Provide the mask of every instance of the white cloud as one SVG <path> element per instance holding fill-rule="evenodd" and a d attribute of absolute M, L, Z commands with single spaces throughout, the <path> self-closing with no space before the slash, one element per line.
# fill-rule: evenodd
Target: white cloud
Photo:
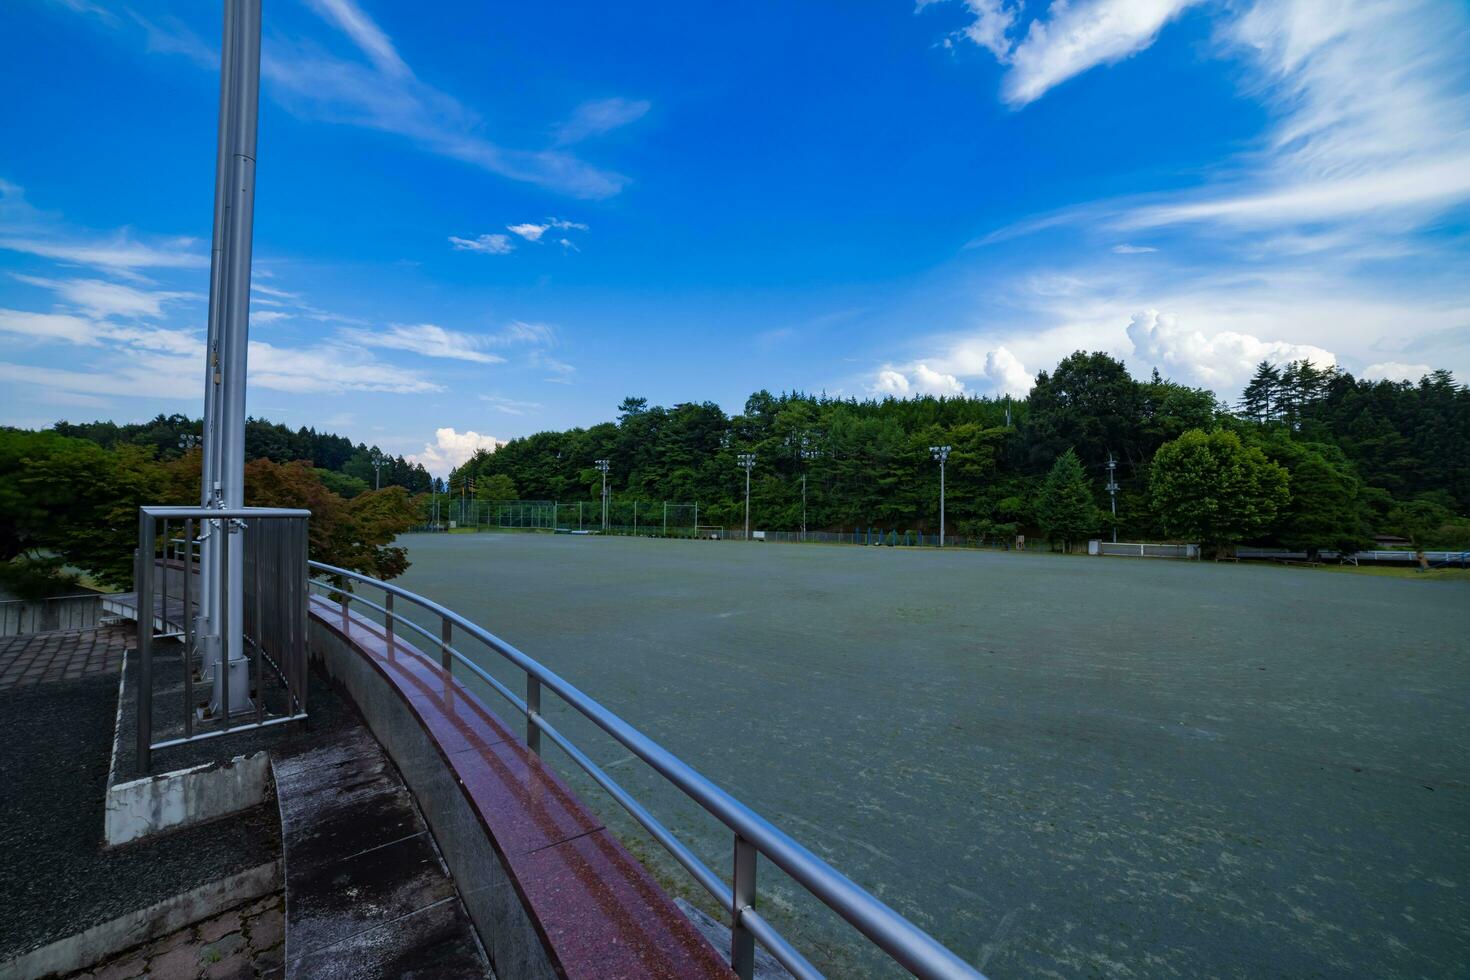
<path fill-rule="evenodd" d="M 512 399 L 501 396 L 481 394 L 479 399 L 488 403 L 498 411 L 511 415 L 520 416 L 531 414 L 543 407 L 540 403 Z"/>
<path fill-rule="evenodd" d="M 450 235 L 449 240 L 456 250 L 463 250 L 496 255 L 507 254 L 514 250 L 514 245 L 505 234 L 483 234 L 474 239 L 467 239 Z"/>
<path fill-rule="evenodd" d="M 1144 254 L 1157 252 L 1158 248 L 1147 246 L 1137 246 L 1124 243 L 1113 246 L 1111 250 L 1113 253 L 1123 255 Z"/>
<path fill-rule="evenodd" d="M 556 329 L 548 324 L 513 320 L 491 338 L 491 342 L 501 346 L 524 345 L 549 347 L 557 345 Z"/>
<path fill-rule="evenodd" d="M 1101 64 L 1113 64 L 1149 47 L 1163 26 L 1196 0 L 1081 0 L 1075 3 L 1054 0 L 1048 11 L 1049 19 L 1032 21 L 1026 37 L 1016 45 L 1009 59 L 1011 67 L 1002 84 L 1002 98 L 1016 108 L 1036 100 L 1056 85 Z"/>
<path fill-rule="evenodd" d="M 1371 380 L 1408 381 L 1417 381 L 1432 372 L 1433 368 L 1426 364 L 1412 364 L 1391 361 L 1371 364 L 1362 370 L 1360 377 Z"/>
<path fill-rule="evenodd" d="M 252 325 L 265 325 L 271 323 L 293 318 L 294 314 L 280 311 L 252 311 L 250 315 L 250 321 Z"/>
<path fill-rule="evenodd" d="M 407 351 L 427 357 L 451 359 L 488 364 L 504 362 L 504 357 L 486 352 L 482 349 L 491 342 L 489 338 L 446 329 L 437 325 L 425 323 L 414 325 L 393 324 L 386 329 L 351 329 L 340 331 L 343 337 L 366 346 Z"/>
<path fill-rule="evenodd" d="M 548 218 L 544 224 L 526 223 L 507 226 L 508 230 L 528 241 L 539 242 L 544 234 L 549 230 L 554 229 L 569 231 L 574 230 L 586 231 L 589 227 L 585 224 L 554 218 Z M 561 239 L 561 243 L 565 245 L 570 244 L 566 239 Z"/>
<path fill-rule="evenodd" d="M 1256 365 L 1262 361 L 1277 363 L 1306 360 L 1321 368 L 1335 365 L 1337 360 L 1333 353 L 1312 345 L 1263 340 L 1255 336 L 1234 331 L 1222 331 L 1210 335 L 1181 326 L 1176 317 L 1153 309 L 1133 314 L 1126 332 L 1134 348 L 1133 372 L 1138 373 L 1156 366 L 1163 375 L 1177 381 L 1200 385 L 1221 393 L 1233 393 L 1250 377 Z"/>
<path fill-rule="evenodd" d="M 874 383 L 869 389 L 873 394 L 901 397 L 911 395 L 934 395 L 957 396 L 964 394 L 966 385 L 952 374 L 935 370 L 924 363 L 917 363 L 904 369 L 888 366 L 880 370 Z"/>
<path fill-rule="evenodd" d="M 571 118 L 558 128 L 557 143 L 561 145 L 569 145 L 591 137 L 599 136 L 642 118 L 651 107 L 648 101 L 616 97 L 584 102 L 576 108 Z"/>
<path fill-rule="evenodd" d="M 412 73 L 398 54 L 390 39 L 367 14 L 351 0 L 309 0 L 310 4 L 320 16 L 334 24 L 350 37 L 384 75 L 393 78 L 404 78 Z"/>
<path fill-rule="evenodd" d="M 288 392 L 330 394 L 359 391 L 406 394 L 428 393 L 442 391 L 442 386 L 427 379 L 418 372 L 380 361 L 353 349 L 334 345 L 325 345 L 309 348 L 279 348 L 263 342 L 251 341 L 248 352 L 249 385 Z"/>
<path fill-rule="evenodd" d="M 906 375 L 899 371 L 889 368 L 881 369 L 875 382 L 870 389 L 874 394 L 902 397 L 909 394 L 911 390 L 911 385 Z"/>
<path fill-rule="evenodd" d="M 460 433 L 453 427 L 436 428 L 434 442 L 425 444 L 423 451 L 406 457 L 411 462 L 421 464 L 434 476 L 447 476 L 451 470 L 461 465 L 478 451 L 483 450 L 493 452 L 506 442 L 471 430 Z"/>
<path fill-rule="evenodd" d="M 986 352 L 983 375 L 990 383 L 994 392 L 1015 397 L 1025 397 L 1034 385 L 1035 378 L 1026 370 L 1023 362 L 1004 346 Z"/>
<path fill-rule="evenodd" d="M 95 242 L 68 242 L 32 237 L 0 237 L 0 248 L 31 254 L 63 262 L 96 267 L 125 274 L 143 268 L 191 269 L 208 267 L 209 258 L 199 250 L 197 240 L 186 237 L 170 239 L 155 246 L 133 241 L 125 231 L 108 240 Z"/>
<path fill-rule="evenodd" d="M 1010 66 L 1002 81 L 1002 99 L 1015 108 L 1031 103 L 1057 85 L 1100 64 L 1113 64 L 1149 47 L 1166 24 L 1196 0 L 1052 0 L 1045 15 L 1032 20 L 1025 36 L 1016 42 L 1009 37 L 1021 5 L 1000 0 L 964 0 L 973 20 L 960 34 L 977 45 L 990 51 L 1001 63 Z"/>
<path fill-rule="evenodd" d="M 76 344 L 92 345 L 98 342 L 99 329 L 97 324 L 84 318 L 69 315 L 37 313 L 8 309 L 0 309 L 0 331 L 41 340 L 61 340 Z"/>
<path fill-rule="evenodd" d="M 113 316 L 157 318 L 162 315 L 164 303 L 186 298 L 199 299 L 199 295 L 187 292 L 140 289 L 95 279 L 56 280 L 19 274 L 12 274 L 17 280 L 55 292 L 64 301 L 89 316 L 100 319 Z"/>

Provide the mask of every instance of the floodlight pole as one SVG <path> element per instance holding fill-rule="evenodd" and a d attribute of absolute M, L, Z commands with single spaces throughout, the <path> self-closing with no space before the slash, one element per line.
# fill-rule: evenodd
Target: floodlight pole
<path fill-rule="evenodd" d="M 610 466 L 610 459 L 598 459 L 594 462 L 602 477 L 602 489 L 601 493 L 602 513 L 602 530 L 605 534 L 608 529 L 608 507 L 609 501 L 608 497 L 607 478 Z"/>
<path fill-rule="evenodd" d="M 807 530 L 807 472 L 804 466 L 802 474 L 802 515 L 801 540 L 805 543 Z M 805 463 L 816 458 L 818 454 L 816 450 L 809 448 L 805 445 L 806 437 L 803 435 L 803 446 L 799 453 Z"/>
<path fill-rule="evenodd" d="M 1119 488 L 1115 478 L 1115 474 L 1117 463 L 1110 451 L 1106 467 L 1108 471 L 1108 482 L 1106 489 L 1110 496 L 1110 503 L 1112 518 L 1112 542 L 1117 543 L 1116 508 L 1116 496 Z"/>
<path fill-rule="evenodd" d="M 751 473 L 756 461 L 756 455 L 752 453 L 742 453 L 738 455 L 738 465 L 745 470 L 745 540 L 749 542 L 751 538 L 750 517 L 750 487 Z"/>
<path fill-rule="evenodd" d="M 204 452 L 201 475 L 201 505 L 235 510 L 244 506 L 244 466 L 249 302 L 252 256 L 260 60 L 261 0 L 225 0 L 221 62 L 221 86 L 207 335 Z M 244 711 L 249 705 L 248 668 L 243 649 L 244 548 L 216 546 L 213 536 L 237 533 L 238 527 L 227 521 L 205 522 L 201 562 L 201 610 L 196 635 L 202 639 L 204 671 L 213 673 L 212 713 Z M 226 669 L 234 682 L 226 686 Z M 229 704 L 221 703 L 228 690 Z"/>
<path fill-rule="evenodd" d="M 952 448 L 947 445 L 930 447 L 931 457 L 939 462 L 940 468 L 940 522 L 939 547 L 944 547 L 945 529 L 945 465 Z"/>
<path fill-rule="evenodd" d="M 371 458 L 371 464 L 375 471 L 375 490 L 381 490 L 381 469 L 388 463 L 380 453 L 375 451 Z"/>

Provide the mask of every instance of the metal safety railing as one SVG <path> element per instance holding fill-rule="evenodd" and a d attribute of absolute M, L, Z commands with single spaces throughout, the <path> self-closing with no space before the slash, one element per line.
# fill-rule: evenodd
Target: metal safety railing
<path fill-rule="evenodd" d="M 134 576 L 139 666 L 136 751 L 140 770 L 149 770 L 152 751 L 235 732 L 305 720 L 308 661 L 306 650 L 306 605 L 308 601 L 307 540 L 309 510 L 278 508 L 140 507 L 138 544 Z M 182 735 L 155 741 L 153 721 L 153 653 L 156 639 L 182 638 Z M 207 537 L 214 552 L 209 563 L 219 577 L 217 596 L 229 596 L 235 574 L 240 595 L 239 622 L 230 622 L 230 602 L 219 603 L 217 624 L 210 625 L 207 638 L 196 634 L 204 541 Z M 247 682 L 252 684 L 256 697 L 248 712 L 231 708 L 230 636 L 239 635 Z M 195 717 L 201 706 L 195 694 L 195 661 L 216 679 L 210 709 Z M 285 692 L 279 712 L 266 711 L 266 666 Z M 173 537 L 170 530 L 182 530 L 182 537 Z M 155 633 L 155 622 L 161 623 L 164 631 Z"/>
<path fill-rule="evenodd" d="M 446 607 L 400 587 L 346 569 L 311 560 L 309 567 L 336 580 L 312 579 L 310 583 L 340 605 L 345 620 L 352 602 L 381 613 L 388 640 L 400 626 L 409 628 L 439 648 L 442 668 L 451 674 L 457 662 L 513 705 L 525 717 L 525 738 L 530 751 L 539 755 L 543 735 L 555 743 L 662 845 L 681 866 L 731 914 L 731 968 L 744 980 L 753 976 L 755 945 L 757 941 L 798 979 L 818 978 L 823 975 L 755 909 L 757 854 L 765 857 L 916 977 L 984 979 L 981 974 L 917 926 L 839 872 L 740 801 L 568 681 L 508 643 Z M 542 714 L 542 691 L 550 691 L 647 764 L 733 832 L 732 882 L 728 886 L 658 819 Z M 455 647 L 455 629 L 525 673 L 525 696 L 520 696 Z M 409 603 L 439 619 L 439 635 L 395 611 L 395 599 Z M 382 605 L 349 591 L 343 582 L 359 583 L 383 591 Z"/>

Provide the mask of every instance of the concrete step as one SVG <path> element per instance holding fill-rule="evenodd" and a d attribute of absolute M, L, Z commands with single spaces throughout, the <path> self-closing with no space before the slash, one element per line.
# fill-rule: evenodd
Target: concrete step
<path fill-rule="evenodd" d="M 286 978 L 388 978 L 392 977 L 481 978 L 493 976 L 453 882 L 417 808 L 398 773 L 371 735 L 360 726 L 309 748 L 272 760 L 280 809 L 285 860 Z"/>

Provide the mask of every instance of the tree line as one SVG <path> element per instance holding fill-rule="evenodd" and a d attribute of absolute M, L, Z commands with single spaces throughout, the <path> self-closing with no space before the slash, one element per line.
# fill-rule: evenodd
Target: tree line
<path fill-rule="evenodd" d="M 594 461 L 609 459 L 609 483 L 615 498 L 699 503 L 703 523 L 736 526 L 744 521 L 744 477 L 736 456 L 755 453 L 750 500 L 755 527 L 793 530 L 800 526 L 805 475 L 807 528 L 835 530 L 870 527 L 937 531 L 939 471 L 928 447 L 951 446 L 945 474 L 949 531 L 982 538 L 1037 532 L 1066 546 L 1114 531 L 1128 540 L 1190 540 L 1220 553 L 1239 543 L 1277 544 L 1304 551 L 1365 548 L 1376 534 L 1394 534 L 1425 546 L 1470 547 L 1470 392 L 1442 370 L 1414 382 L 1372 381 L 1304 362 L 1260 365 L 1235 407 L 1220 403 L 1212 392 L 1163 379 L 1135 380 L 1122 361 L 1103 353 L 1078 351 L 1039 375 L 1027 398 L 943 397 L 860 399 L 759 391 L 733 416 L 709 401 L 662 407 L 633 396 L 620 403 L 615 419 L 585 428 L 536 433 L 472 458 L 449 478 L 452 493 L 471 486 L 478 497 L 559 500 L 598 499 L 603 478 Z M 1116 473 L 1116 518 L 1106 487 Z"/>
<path fill-rule="evenodd" d="M 58 594 L 84 584 L 123 588 L 132 585 L 132 554 L 137 543 L 139 507 L 147 505 L 198 505 L 202 454 L 199 448 L 180 449 L 176 438 L 168 441 L 165 451 L 156 444 L 119 437 L 100 442 L 52 430 L 34 431 L 0 428 L 0 590 L 25 598 Z M 260 456 L 245 464 L 245 504 L 310 509 L 309 545 L 310 557 L 385 579 L 401 574 L 408 566 L 405 548 L 394 543 L 397 536 L 421 520 L 419 506 L 403 486 L 388 486 L 376 491 L 357 487 L 349 498 L 336 491 L 326 471 L 305 458 L 284 463 Z"/>
<path fill-rule="evenodd" d="M 378 485 L 402 487 L 411 494 L 428 493 L 434 482 L 423 465 L 382 452 L 378 447 L 352 443 L 348 438 L 307 427 L 295 429 L 261 419 L 249 418 L 245 427 L 245 455 L 247 460 L 263 459 L 282 464 L 304 460 L 320 471 L 319 476 L 336 494 L 349 499 Z M 180 414 L 160 415 L 146 422 L 120 425 L 110 421 L 83 423 L 58 422 L 51 428 L 59 435 L 88 440 L 109 449 L 124 445 L 152 449 L 155 458 L 163 462 L 180 458 L 187 450 L 186 437 L 200 438 L 203 421 Z M 379 472 L 375 472 L 374 459 L 383 461 Z"/>

